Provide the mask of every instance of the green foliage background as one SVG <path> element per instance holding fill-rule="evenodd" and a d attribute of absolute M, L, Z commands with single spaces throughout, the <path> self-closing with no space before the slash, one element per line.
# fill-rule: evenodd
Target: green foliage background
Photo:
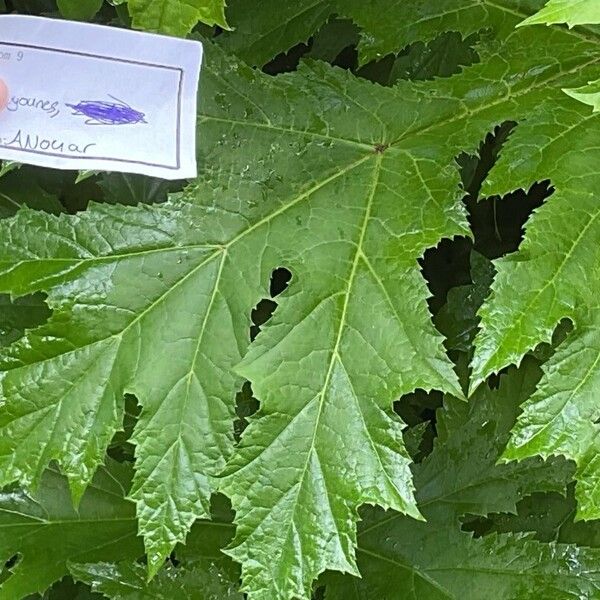
<path fill-rule="evenodd" d="M 0 478 L 0 598 L 96 599 L 385 599 L 600 599 L 600 472 L 598 437 L 600 373 L 600 235 L 599 168 L 600 49 L 598 0 L 414 0 L 392 4 L 383 0 L 230 0 L 24 0 L 0 0 L 1 11 L 66 18 L 202 39 L 206 53 L 198 105 L 198 178 L 190 182 L 167 182 L 119 173 L 66 173 L 6 163 L 0 169 Z"/>

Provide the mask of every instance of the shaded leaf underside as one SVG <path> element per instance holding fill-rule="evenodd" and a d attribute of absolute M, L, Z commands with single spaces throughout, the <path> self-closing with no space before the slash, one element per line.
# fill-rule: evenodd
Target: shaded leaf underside
<path fill-rule="evenodd" d="M 390 2 L 386 0 L 300 0 L 293 2 L 281 2 L 277 0 L 262 0 L 258 11 L 254 5 L 243 0 L 231 0 L 228 4 L 228 18 L 234 32 L 219 36 L 218 41 L 225 49 L 236 54 L 252 65 L 262 66 L 279 53 L 286 52 L 296 44 L 305 42 L 333 15 L 350 19 L 363 30 L 358 47 L 360 63 L 365 63 L 399 51 L 409 44 L 431 40 L 448 31 L 458 32 L 465 38 L 488 27 L 496 29 L 506 17 L 514 26 L 529 17 L 543 6 L 543 0 L 416 0 L 409 2 Z M 582 0 L 590 4 L 596 0 Z"/>
<path fill-rule="evenodd" d="M 560 600 L 568 597 L 597 598 L 600 576 L 597 566 L 600 551 L 563 544 L 542 544 L 522 535 L 492 535 L 477 539 L 461 530 L 460 517 L 466 514 L 485 515 L 491 512 L 514 513 L 518 499 L 537 490 L 563 492 L 572 474 L 572 467 L 562 460 L 545 463 L 538 458 L 505 465 L 496 464 L 518 412 L 519 403 L 531 394 L 540 375 L 532 360 L 518 370 L 512 369 L 502 377 L 499 389 L 480 388 L 468 404 L 447 398 L 437 417 L 439 432 L 433 451 L 422 463 L 413 467 L 418 504 L 428 523 L 373 509 L 365 510 L 365 518 L 359 527 L 358 544 L 358 560 L 362 579 L 328 576 L 328 600 L 343 600 L 354 597 L 369 600 L 401 600 L 444 599 L 493 600 L 546 598 Z"/>
<path fill-rule="evenodd" d="M 231 579 L 219 566 L 212 563 L 205 564 L 198 562 L 176 566 L 168 565 L 152 580 L 148 582 L 146 566 L 140 563 L 126 562 L 114 563 L 102 562 L 98 563 L 70 564 L 70 572 L 75 579 L 87 583 L 95 592 L 99 592 L 114 600 L 140 600 L 144 599 L 165 600 L 243 600 L 243 595 L 237 591 L 237 579 L 234 575 Z"/>
<path fill-rule="evenodd" d="M 74 511 L 69 495 L 69 491 L 64 478 L 53 469 L 47 470 L 42 479 L 38 493 L 31 495 L 19 490 L 6 490 L 0 493 L 0 559 L 4 563 L 14 556 L 18 556 L 17 564 L 10 569 L 12 573 L 0 586 L 0 598 L 8 600 L 27 597 L 31 594 L 44 592 L 50 585 L 68 573 L 67 561 L 134 560 L 144 552 L 142 542 L 136 535 L 134 506 L 125 500 L 124 496 L 131 480 L 131 468 L 112 463 L 106 468 L 101 466 L 81 502 L 78 511 Z"/>

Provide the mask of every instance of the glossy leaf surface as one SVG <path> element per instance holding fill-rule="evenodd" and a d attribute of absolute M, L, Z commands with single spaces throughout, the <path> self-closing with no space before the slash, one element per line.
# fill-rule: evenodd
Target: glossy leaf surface
<path fill-rule="evenodd" d="M 599 552 L 565 544 L 543 544 L 523 535 L 491 535 L 478 539 L 461 529 L 460 517 L 466 514 L 485 515 L 489 513 L 515 512 L 517 499 L 536 490 L 563 492 L 572 471 L 568 464 L 561 460 L 545 464 L 538 459 L 503 465 L 495 464 L 518 412 L 518 405 L 534 388 L 540 372 L 531 360 L 517 372 L 514 368 L 502 376 L 499 390 L 480 389 L 468 405 L 449 398 L 438 413 L 439 434 L 432 453 L 421 464 L 414 467 L 417 502 L 428 523 L 421 523 L 397 514 L 369 509 L 359 530 L 358 555 L 362 579 L 333 577 L 327 581 L 327 599 L 339 600 L 352 597 L 377 600 L 442 599 L 494 600 L 548 598 L 559 600 L 569 597 L 596 598 L 600 578 L 597 564 Z"/>

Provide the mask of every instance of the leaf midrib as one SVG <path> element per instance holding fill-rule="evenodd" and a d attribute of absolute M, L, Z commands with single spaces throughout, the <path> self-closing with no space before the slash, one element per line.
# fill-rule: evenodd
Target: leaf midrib
<path fill-rule="evenodd" d="M 522 570 L 520 571 L 503 568 L 497 568 L 493 569 L 476 566 L 460 567 L 462 566 L 434 567 L 428 567 L 425 572 L 421 570 L 414 565 L 403 563 L 398 560 L 358 546 L 357 551 L 384 562 L 390 563 L 416 574 L 445 594 L 451 599 L 454 600 L 455 596 L 445 589 L 435 580 L 428 575 L 428 573 L 454 571 L 472 573 L 479 573 L 493 575 L 501 575 L 511 577 L 531 577 L 531 570 Z M 577 573 L 568 573 L 560 572 L 562 578 L 579 579 L 585 574 Z M 461 534 L 467 536 L 467 534 Z"/>
<path fill-rule="evenodd" d="M 358 546 L 357 547 L 357 551 L 382 561 L 404 569 L 415 574 L 438 590 L 451 600 L 455 600 L 455 596 L 451 595 L 451 593 L 432 578 L 425 572 L 420 570 L 414 565 L 400 562 L 397 560 L 377 553 Z"/>
<path fill-rule="evenodd" d="M 312 455 L 315 450 L 317 434 L 328 388 L 336 361 L 342 362 L 339 355 L 339 347 L 343 336 L 350 295 L 356 273 L 362 254 L 362 248 L 370 216 L 381 169 L 382 155 L 377 154 L 373 171 L 373 180 L 366 207 L 353 261 L 344 295 L 344 302 L 337 333 L 328 368 L 323 384 L 319 393 L 319 404 L 313 428 L 313 435 L 309 446 L 306 450 L 306 460 L 301 474 L 290 489 L 296 488 L 295 498 L 291 507 L 291 513 L 284 539 L 287 541 L 295 523 L 295 514 Z M 272 443 L 264 447 L 262 451 L 250 461 L 241 466 L 242 467 L 229 475 L 235 477 L 235 473 L 246 469 L 257 460 Z M 254 530 L 263 522 L 274 509 L 272 507 Z M 301 414 L 304 410 L 316 396 L 315 395 L 297 414 Z M 280 554 L 285 549 L 285 542 L 281 547 Z M 290 421 L 289 426 L 294 422 L 295 418 Z M 284 499 L 289 490 L 282 497 Z"/>

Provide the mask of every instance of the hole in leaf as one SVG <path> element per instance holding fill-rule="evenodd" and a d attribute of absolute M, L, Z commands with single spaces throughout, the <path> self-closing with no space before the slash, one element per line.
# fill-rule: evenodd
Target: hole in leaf
<path fill-rule="evenodd" d="M 5 562 L 3 567 L 0 572 L 0 584 L 4 583 L 7 580 L 13 575 L 14 570 L 18 565 L 23 558 L 21 553 L 17 553 L 12 556 Z"/>
<path fill-rule="evenodd" d="M 36 293 L 11 300 L 8 295 L 0 294 L 0 347 L 8 345 L 16 341 L 23 336 L 25 330 L 37 328 L 47 322 L 52 313 L 45 301 L 47 295 L 40 293 Z"/>
<path fill-rule="evenodd" d="M 542 362 L 549 360 L 556 350 L 559 345 L 565 340 L 568 335 L 574 328 L 574 324 L 569 318 L 564 318 L 559 322 L 554 330 L 551 341 L 548 343 L 544 342 L 539 344 L 531 353 L 535 358 Z"/>
<path fill-rule="evenodd" d="M 251 313 L 252 325 L 250 329 L 250 338 L 252 342 L 260 331 L 261 326 L 267 322 L 273 314 L 278 304 L 272 299 L 282 293 L 288 286 L 291 280 L 292 276 L 291 272 L 287 269 L 283 267 L 279 267 L 274 269 L 271 275 L 269 287 L 269 291 L 271 298 L 260 300 Z"/>
<path fill-rule="evenodd" d="M 250 340 L 253 341 L 260 331 L 261 326 L 265 324 L 271 317 L 277 307 L 277 302 L 273 299 L 285 291 L 289 285 L 292 278 L 292 274 L 290 270 L 284 267 L 278 267 L 272 271 L 269 284 L 269 293 L 271 297 L 260 300 L 251 313 L 252 324 L 250 328 Z M 253 397 L 251 386 L 249 382 L 245 382 L 242 388 L 236 396 L 236 410 L 237 418 L 234 424 L 234 437 L 238 442 L 242 434 L 248 423 L 247 418 L 257 411 L 260 403 Z"/>
<path fill-rule="evenodd" d="M 437 391 L 427 392 L 419 389 L 414 392 L 403 396 L 394 403 L 394 410 L 410 428 L 404 431 L 405 443 L 416 446 L 412 457 L 415 462 L 420 462 L 432 451 L 434 440 L 437 434 L 436 425 L 436 411 L 442 406 L 443 394 Z M 418 436 L 413 440 L 408 439 L 414 434 Z"/>
<path fill-rule="evenodd" d="M 7 569 L 12 569 L 17 566 L 17 564 L 21 561 L 22 557 L 22 556 L 19 552 L 8 559 L 5 563 L 4 567 Z"/>
<path fill-rule="evenodd" d="M 269 299 L 261 299 L 251 313 L 252 325 L 250 329 L 250 340 L 253 341 L 260 331 L 261 326 L 268 321 L 274 312 L 277 306 L 277 303 Z"/>
<path fill-rule="evenodd" d="M 250 382 L 246 381 L 243 385 L 241 390 L 236 395 L 236 412 L 237 418 L 234 422 L 234 438 L 237 443 L 240 440 L 243 432 L 248 424 L 248 418 L 254 414 L 259 409 L 259 402 L 254 398 Z"/>
<path fill-rule="evenodd" d="M 287 289 L 292 278 L 292 274 L 287 268 L 283 267 L 277 267 L 272 273 L 270 281 L 270 291 L 271 297 L 275 297 L 280 294 Z"/>
<path fill-rule="evenodd" d="M 108 455 L 119 462 L 134 462 L 134 445 L 129 442 L 141 411 L 141 407 L 138 402 L 136 397 L 130 394 L 126 394 L 124 398 L 125 408 L 124 407 L 123 431 L 117 431 L 107 451 Z"/>

